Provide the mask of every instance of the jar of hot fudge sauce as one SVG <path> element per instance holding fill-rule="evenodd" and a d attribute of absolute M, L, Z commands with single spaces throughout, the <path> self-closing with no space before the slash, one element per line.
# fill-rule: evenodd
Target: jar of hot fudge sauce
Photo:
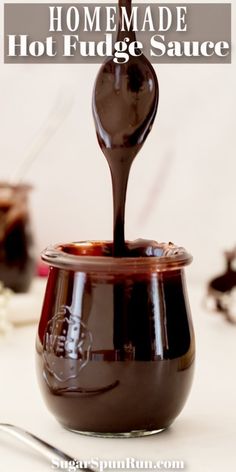
<path fill-rule="evenodd" d="M 31 223 L 29 204 L 29 193 L 32 189 L 30 185 L 24 184 L 11 184 L 7 182 L 0 182 L 0 280 L 5 286 L 10 288 L 16 292 L 27 292 L 35 273 L 35 265 L 34 244 Z"/>
<path fill-rule="evenodd" d="M 37 366 L 38 378 L 45 401 L 50 411 L 64 427 L 77 432 L 107 436 L 132 436 L 152 434 L 168 428 L 183 408 L 191 386 L 194 366 L 195 347 L 194 336 L 185 283 L 184 267 L 193 259 L 184 249 L 171 244 L 160 244 L 150 241 L 139 240 L 126 243 L 125 257 L 112 257 L 112 243 L 95 241 L 58 245 L 45 250 L 42 258 L 50 265 L 50 270 L 37 338 Z"/>

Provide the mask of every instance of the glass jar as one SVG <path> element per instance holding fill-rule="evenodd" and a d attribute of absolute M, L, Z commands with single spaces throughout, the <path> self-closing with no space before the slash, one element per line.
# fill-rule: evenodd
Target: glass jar
<path fill-rule="evenodd" d="M 0 280 L 8 287 L 17 292 L 26 292 L 29 288 L 35 272 L 35 260 L 33 250 L 33 239 L 30 222 L 30 216 L 28 204 L 28 196 L 31 186 L 24 184 L 19 184 L 15 185 L 5 182 L 0 182 Z"/>
<path fill-rule="evenodd" d="M 192 382 L 195 352 L 194 334 L 188 302 L 183 267 L 191 262 L 191 256 L 185 252 L 172 251 L 168 256 L 114 258 L 110 256 L 111 242 L 82 242 L 55 246 L 44 251 L 42 258 L 50 265 L 50 269 L 44 302 L 36 340 L 38 378 L 45 401 L 49 409 L 61 424 L 68 429 L 85 434 L 108 436 L 134 436 L 152 434 L 166 429 L 181 411 L 188 395 Z"/>

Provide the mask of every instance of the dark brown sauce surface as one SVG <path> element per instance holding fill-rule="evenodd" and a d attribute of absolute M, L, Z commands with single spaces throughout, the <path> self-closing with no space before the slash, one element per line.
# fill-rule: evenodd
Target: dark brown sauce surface
<path fill-rule="evenodd" d="M 124 251 L 124 257 L 132 258 L 133 257 L 137 258 L 142 257 L 168 257 L 175 256 L 181 254 L 186 254 L 185 249 L 177 246 L 170 242 L 168 243 L 159 243 L 153 240 L 142 239 L 140 238 L 133 241 L 126 241 Z M 107 257 L 113 257 L 113 242 L 89 241 L 83 241 L 85 242 L 71 243 L 65 244 L 59 247 L 64 253 L 77 256 Z"/>

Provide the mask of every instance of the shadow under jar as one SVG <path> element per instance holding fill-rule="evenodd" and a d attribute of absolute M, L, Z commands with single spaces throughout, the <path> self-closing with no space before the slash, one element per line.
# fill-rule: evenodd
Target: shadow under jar
<path fill-rule="evenodd" d="M 45 250 L 42 257 L 50 266 L 48 281 L 36 343 L 38 380 L 46 403 L 50 411 L 65 428 L 85 434 L 108 436 L 136 436 L 156 433 L 168 427 L 181 411 L 189 393 L 192 381 L 195 352 L 194 336 L 185 284 L 184 267 L 193 260 L 187 252 L 169 251 L 169 255 L 164 255 L 164 245 L 159 245 L 159 257 L 145 256 L 137 257 L 135 252 L 124 258 L 112 258 L 112 243 L 92 241 L 55 246 Z"/>

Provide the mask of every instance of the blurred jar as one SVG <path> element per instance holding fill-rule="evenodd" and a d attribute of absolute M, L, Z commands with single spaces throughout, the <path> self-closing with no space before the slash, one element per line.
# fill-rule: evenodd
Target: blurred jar
<path fill-rule="evenodd" d="M 28 202 L 29 193 L 32 189 L 31 185 L 21 184 L 14 185 L 6 182 L 0 182 L 0 280 L 8 287 L 17 292 L 26 292 L 29 288 L 33 277 L 35 273 L 35 261 L 33 247 L 33 239 L 30 222 L 30 218 Z"/>

